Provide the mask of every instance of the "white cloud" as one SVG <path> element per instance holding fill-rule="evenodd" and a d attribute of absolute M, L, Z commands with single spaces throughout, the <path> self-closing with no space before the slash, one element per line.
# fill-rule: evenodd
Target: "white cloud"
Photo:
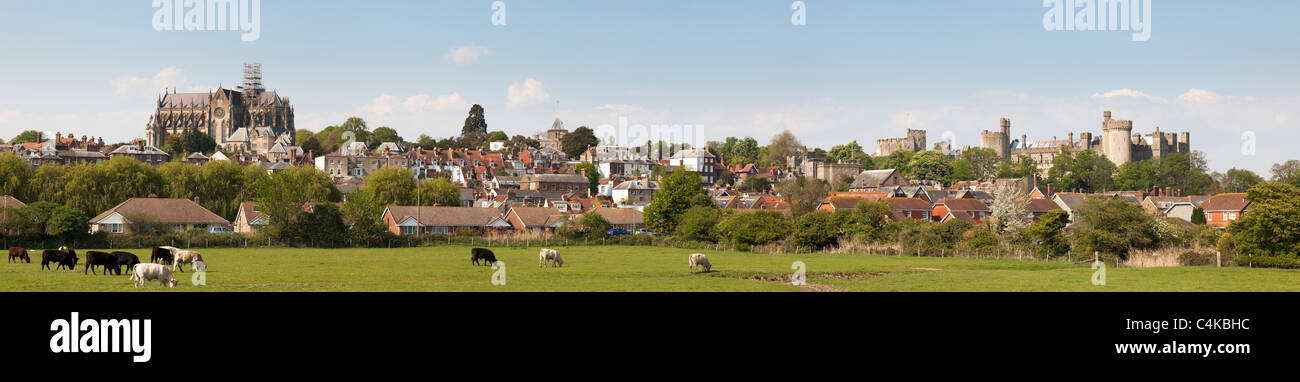
<path fill-rule="evenodd" d="M 1104 93 L 1096 93 L 1092 95 L 1093 98 L 1098 99 L 1110 99 L 1114 98 L 1127 97 L 1144 99 L 1156 102 L 1167 102 L 1166 98 L 1154 97 L 1143 92 L 1137 90 L 1125 88 L 1126 89 L 1119 89 L 1108 91 Z"/>
<path fill-rule="evenodd" d="M 457 65 L 462 66 L 470 65 L 476 63 L 481 57 L 490 54 L 489 48 L 474 46 L 463 46 L 461 47 L 451 47 L 443 57 L 446 60 L 452 62 Z"/>
<path fill-rule="evenodd" d="M 403 102 L 403 106 L 408 112 L 415 113 L 430 110 L 438 111 L 438 112 L 463 109 L 468 110 L 469 104 L 458 92 L 450 94 L 440 95 L 435 98 L 427 94 L 420 94 L 409 97 Z"/>
<path fill-rule="evenodd" d="M 522 83 L 513 83 L 509 85 L 508 90 L 506 108 L 516 108 L 549 101 L 550 95 L 545 91 L 543 83 L 533 78 L 529 78 Z"/>
<path fill-rule="evenodd" d="M 194 86 L 183 70 L 175 67 L 163 68 L 153 76 L 148 78 L 133 76 L 121 76 L 110 80 L 110 84 L 113 88 L 116 96 L 123 99 L 145 99 L 154 98 L 168 89 L 179 89 L 184 92 L 203 91 L 201 87 Z"/>
<path fill-rule="evenodd" d="M 1190 103 L 1213 103 L 1225 100 L 1225 98 L 1212 91 L 1200 89 L 1191 89 L 1178 97 L 1179 100 Z"/>

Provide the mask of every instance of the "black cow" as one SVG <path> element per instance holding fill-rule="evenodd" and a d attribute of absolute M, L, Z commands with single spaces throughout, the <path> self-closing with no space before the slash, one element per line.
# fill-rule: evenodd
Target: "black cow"
<path fill-rule="evenodd" d="M 111 253 L 116 257 L 119 266 L 129 274 L 133 271 L 134 266 L 140 263 L 139 258 L 135 254 L 127 252 L 117 251 Z"/>
<path fill-rule="evenodd" d="M 173 261 L 172 251 L 171 251 L 170 247 L 156 247 L 152 249 L 151 260 L 152 263 L 158 263 L 166 265 L 170 265 Z"/>
<path fill-rule="evenodd" d="M 473 248 L 471 251 L 472 256 L 471 257 L 472 263 L 475 265 L 480 265 L 478 261 L 483 260 L 485 265 L 489 266 L 497 262 L 497 260 L 493 252 L 490 250 L 482 248 Z"/>
<path fill-rule="evenodd" d="M 16 260 L 21 263 L 25 261 L 27 263 L 31 263 L 28 253 L 25 248 L 17 247 L 11 247 L 9 250 L 9 261 L 12 262 Z"/>
<path fill-rule="evenodd" d="M 42 269 L 49 269 L 49 263 L 56 263 L 57 266 L 50 270 L 59 270 L 65 267 L 70 270 L 75 270 L 75 266 L 78 261 L 75 251 L 66 247 L 60 247 L 59 249 L 51 250 L 44 250 L 42 254 Z"/>
<path fill-rule="evenodd" d="M 99 266 L 104 267 L 104 274 L 109 275 L 111 271 L 121 276 L 121 270 L 116 256 L 109 253 L 94 251 L 89 251 L 87 254 L 87 261 L 84 267 L 83 274 L 94 271 L 94 267 Z"/>

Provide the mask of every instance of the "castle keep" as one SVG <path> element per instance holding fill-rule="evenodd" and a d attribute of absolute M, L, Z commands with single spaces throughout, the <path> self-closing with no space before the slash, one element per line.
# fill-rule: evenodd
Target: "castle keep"
<path fill-rule="evenodd" d="M 881 139 L 877 139 L 877 151 L 875 156 L 888 156 L 892 153 L 898 151 L 915 152 L 927 150 L 926 145 L 926 130 L 918 130 L 908 129 L 906 137 Z"/>
<path fill-rule="evenodd" d="M 1064 141 L 1054 137 L 1050 140 L 1029 142 L 1027 135 L 1021 135 L 1020 139 L 1011 140 L 1010 120 L 1006 118 L 1000 119 L 1000 131 L 981 131 L 981 147 L 992 149 L 1002 157 L 1018 161 L 1021 155 L 1029 157 L 1037 163 L 1039 168 L 1045 172 L 1052 166 L 1053 160 L 1065 147 L 1071 154 L 1086 150 L 1093 150 L 1108 158 L 1118 166 L 1130 161 L 1137 161 L 1164 157 L 1171 153 L 1190 153 L 1189 133 L 1161 132 L 1157 126 L 1155 132 L 1145 135 L 1133 132 L 1133 124 L 1131 120 L 1113 120 L 1111 111 L 1104 111 L 1103 116 L 1101 137 L 1088 132 L 1081 132 L 1077 138 L 1071 132 Z"/>
<path fill-rule="evenodd" d="M 288 98 L 279 96 L 275 91 L 265 91 L 262 85 L 260 64 L 246 64 L 243 84 L 234 90 L 221 88 L 205 93 L 168 93 L 158 98 L 155 111 L 146 127 L 146 135 L 149 146 L 162 147 L 170 135 L 179 135 L 187 129 L 193 128 L 208 134 L 224 149 L 254 153 L 261 153 L 278 143 L 292 145 L 295 131 L 294 122 L 294 110 Z"/>

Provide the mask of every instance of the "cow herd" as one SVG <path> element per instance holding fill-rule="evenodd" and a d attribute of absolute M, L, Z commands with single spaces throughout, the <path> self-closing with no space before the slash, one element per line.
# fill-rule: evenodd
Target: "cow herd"
<path fill-rule="evenodd" d="M 124 269 L 130 276 L 130 280 L 136 288 L 144 286 L 147 281 L 157 280 L 160 286 L 176 287 L 177 283 L 173 271 L 184 272 L 184 265 L 189 265 L 192 270 L 206 270 L 206 263 L 199 252 L 181 249 L 169 246 L 153 247 L 149 263 L 144 263 L 133 253 L 121 251 L 106 252 L 90 251 L 85 252 L 85 261 L 82 274 L 122 275 Z M 65 269 L 74 271 L 77 264 L 81 260 L 74 249 L 63 246 L 56 249 L 44 250 L 41 254 L 41 269 L 56 271 Z M 9 250 L 9 262 L 32 263 L 26 248 L 12 247 Z"/>
<path fill-rule="evenodd" d="M 552 267 L 563 267 L 564 261 L 558 250 L 544 248 L 539 251 L 538 266 L 542 268 L 549 264 Z M 496 263 L 497 259 L 495 255 L 491 250 L 483 248 L 473 248 L 471 251 L 471 263 L 475 265 L 492 265 Z M 699 253 L 695 253 L 688 256 L 688 270 L 694 272 L 697 268 L 703 270 L 704 273 L 711 272 L 711 265 L 707 256 Z"/>

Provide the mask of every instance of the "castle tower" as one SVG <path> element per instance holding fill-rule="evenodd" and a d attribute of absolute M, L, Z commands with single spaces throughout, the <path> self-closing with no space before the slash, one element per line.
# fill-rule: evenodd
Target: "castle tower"
<path fill-rule="evenodd" d="M 995 132 L 986 130 L 981 132 L 981 147 L 992 149 L 1002 158 L 1010 158 L 1011 151 L 1010 146 L 1010 129 L 1011 123 L 1008 118 L 1000 118 L 1000 130 Z"/>
<path fill-rule="evenodd" d="M 1103 155 L 1109 159 L 1117 166 L 1121 165 L 1129 161 L 1132 157 L 1132 148 L 1133 144 L 1132 131 L 1132 120 L 1115 120 L 1111 118 L 1111 111 L 1108 110 L 1103 113 L 1104 118 L 1102 124 L 1103 135 L 1102 139 Z"/>

